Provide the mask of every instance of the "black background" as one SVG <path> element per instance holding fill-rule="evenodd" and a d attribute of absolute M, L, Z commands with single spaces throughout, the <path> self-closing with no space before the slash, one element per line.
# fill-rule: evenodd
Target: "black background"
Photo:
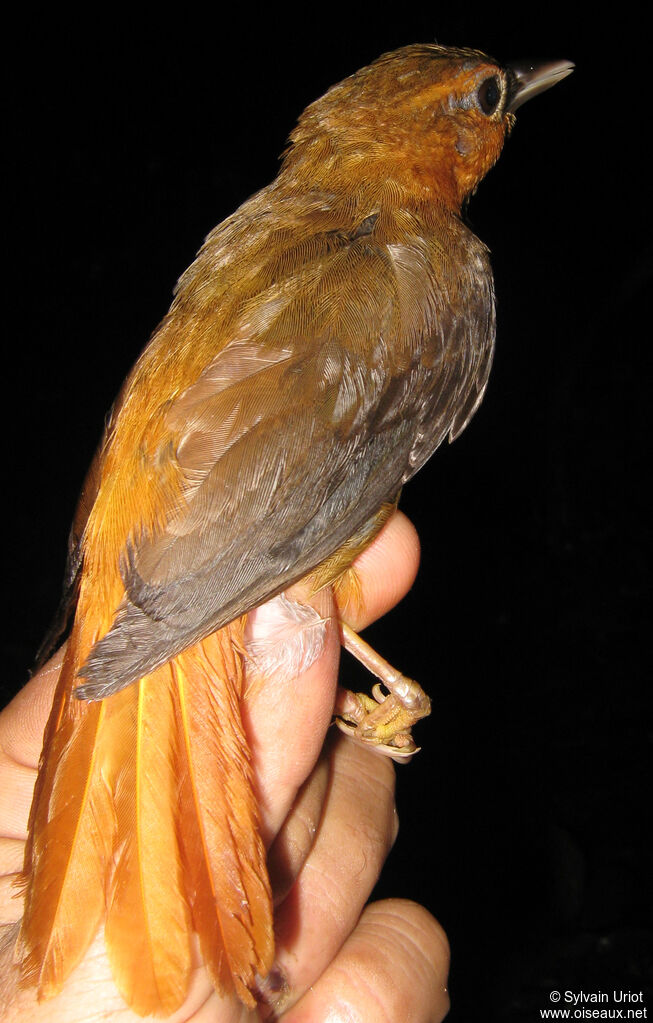
<path fill-rule="evenodd" d="M 4 683 L 7 698 L 21 685 L 57 602 L 68 528 L 78 489 L 108 409 L 130 365 L 169 304 L 172 287 L 210 228 L 274 176 L 287 135 L 302 108 L 333 83 L 384 51 L 415 40 L 477 46 L 503 60 L 527 56 L 565 57 L 577 63 L 575 75 L 522 109 L 502 157 L 469 206 L 468 221 L 493 252 L 498 302 L 498 350 L 487 398 L 467 432 L 437 456 L 405 490 L 401 505 L 419 529 L 424 551 L 420 576 L 410 596 L 368 636 L 390 660 L 423 682 L 435 699 L 433 717 L 418 730 L 424 751 L 398 775 L 401 833 L 378 892 L 416 898 L 440 918 L 453 944 L 451 1020 L 537 1020 L 551 989 L 643 991 L 650 1012 L 653 981 L 650 776 L 651 720 L 648 619 L 650 519 L 648 515 L 651 249 L 648 185 L 651 88 L 641 29 L 624 6 L 610 24 L 575 19 L 549 5 L 513 11 L 489 3 L 483 9 L 394 11 L 317 5 L 293 16 L 277 10 L 230 12 L 228 24 L 192 7 L 142 27 L 123 15 L 65 22 L 23 18 L 6 32 L 5 211 L 10 266 L 4 274 L 4 423 L 5 586 Z"/>

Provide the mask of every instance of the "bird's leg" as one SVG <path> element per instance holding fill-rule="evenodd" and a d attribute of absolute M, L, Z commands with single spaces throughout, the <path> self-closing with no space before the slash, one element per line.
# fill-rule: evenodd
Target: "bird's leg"
<path fill-rule="evenodd" d="M 340 626 L 342 645 L 382 682 L 387 692 L 377 683 L 372 690 L 373 699 L 365 694 L 339 690 L 335 709 L 337 726 L 356 741 L 398 761 L 409 759 L 419 749 L 415 744 L 410 731 L 412 725 L 430 713 L 430 700 L 418 683 L 397 671 L 352 629 L 341 621 Z"/>

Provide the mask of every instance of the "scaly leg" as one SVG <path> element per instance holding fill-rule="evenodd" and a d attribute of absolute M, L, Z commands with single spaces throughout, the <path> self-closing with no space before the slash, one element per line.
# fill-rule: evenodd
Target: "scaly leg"
<path fill-rule="evenodd" d="M 410 731 L 412 725 L 430 713 L 430 699 L 418 684 L 397 671 L 352 629 L 341 621 L 340 625 L 342 646 L 380 680 L 388 691 L 387 696 L 378 683 L 374 686 L 372 692 L 373 698 L 361 693 L 355 694 L 343 689 L 339 690 L 336 705 L 336 723 L 341 730 L 356 741 L 398 761 L 406 760 L 418 751 Z"/>

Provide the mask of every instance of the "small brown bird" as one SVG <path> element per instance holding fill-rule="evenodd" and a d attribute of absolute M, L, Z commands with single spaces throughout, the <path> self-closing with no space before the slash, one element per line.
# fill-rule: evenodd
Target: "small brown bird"
<path fill-rule="evenodd" d="M 37 984 L 40 998 L 55 994 L 84 955 L 102 920 L 115 981 L 126 1002 L 138 1013 L 170 1014 L 184 1001 L 189 981 L 193 932 L 216 990 L 234 992 L 250 1006 L 256 978 L 269 970 L 273 954 L 272 908 L 241 712 L 246 669 L 274 684 L 274 665 L 248 645 L 247 615 L 274 597 L 283 616 L 315 626 L 307 596 L 336 583 L 340 608 L 356 595 L 352 561 L 374 538 L 396 505 L 401 489 L 445 439 L 453 440 L 466 426 L 483 397 L 492 360 L 495 328 L 493 285 L 487 250 L 461 220 L 461 206 L 498 158 L 518 105 L 571 73 L 569 62 L 502 66 L 478 51 L 416 44 L 385 55 L 328 91 L 301 115 L 277 178 L 213 231 L 179 283 L 173 304 L 121 390 L 85 485 L 71 535 L 65 609 L 74 617 L 41 758 L 24 867 L 25 910 L 18 948 L 25 984 Z M 392 670 L 343 625 L 343 642 L 382 676 L 390 695 L 350 696 L 337 708 L 342 726 L 359 740 L 400 759 L 415 751 L 409 729 L 430 707 L 420 687 Z M 282 671 L 306 666 L 306 651 L 283 661 Z"/>

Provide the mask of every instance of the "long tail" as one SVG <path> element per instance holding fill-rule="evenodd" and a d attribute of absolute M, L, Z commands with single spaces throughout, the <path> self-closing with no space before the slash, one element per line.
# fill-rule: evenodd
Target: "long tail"
<path fill-rule="evenodd" d="M 99 703 L 85 703 L 72 696 L 79 661 L 73 629 L 46 735 L 32 809 L 23 880 L 26 898 L 20 942 L 24 983 L 38 985 L 39 997 L 54 996 L 84 955 L 104 917 L 107 949 L 116 983 L 127 1003 L 139 1014 L 169 1015 L 185 1001 L 191 969 L 191 935 L 195 931 L 212 982 L 220 992 L 234 991 L 247 1006 L 255 1005 L 251 991 L 257 975 L 266 975 L 273 956 L 271 901 L 247 744 L 241 720 L 243 621 L 237 621 L 122 691 Z"/>

